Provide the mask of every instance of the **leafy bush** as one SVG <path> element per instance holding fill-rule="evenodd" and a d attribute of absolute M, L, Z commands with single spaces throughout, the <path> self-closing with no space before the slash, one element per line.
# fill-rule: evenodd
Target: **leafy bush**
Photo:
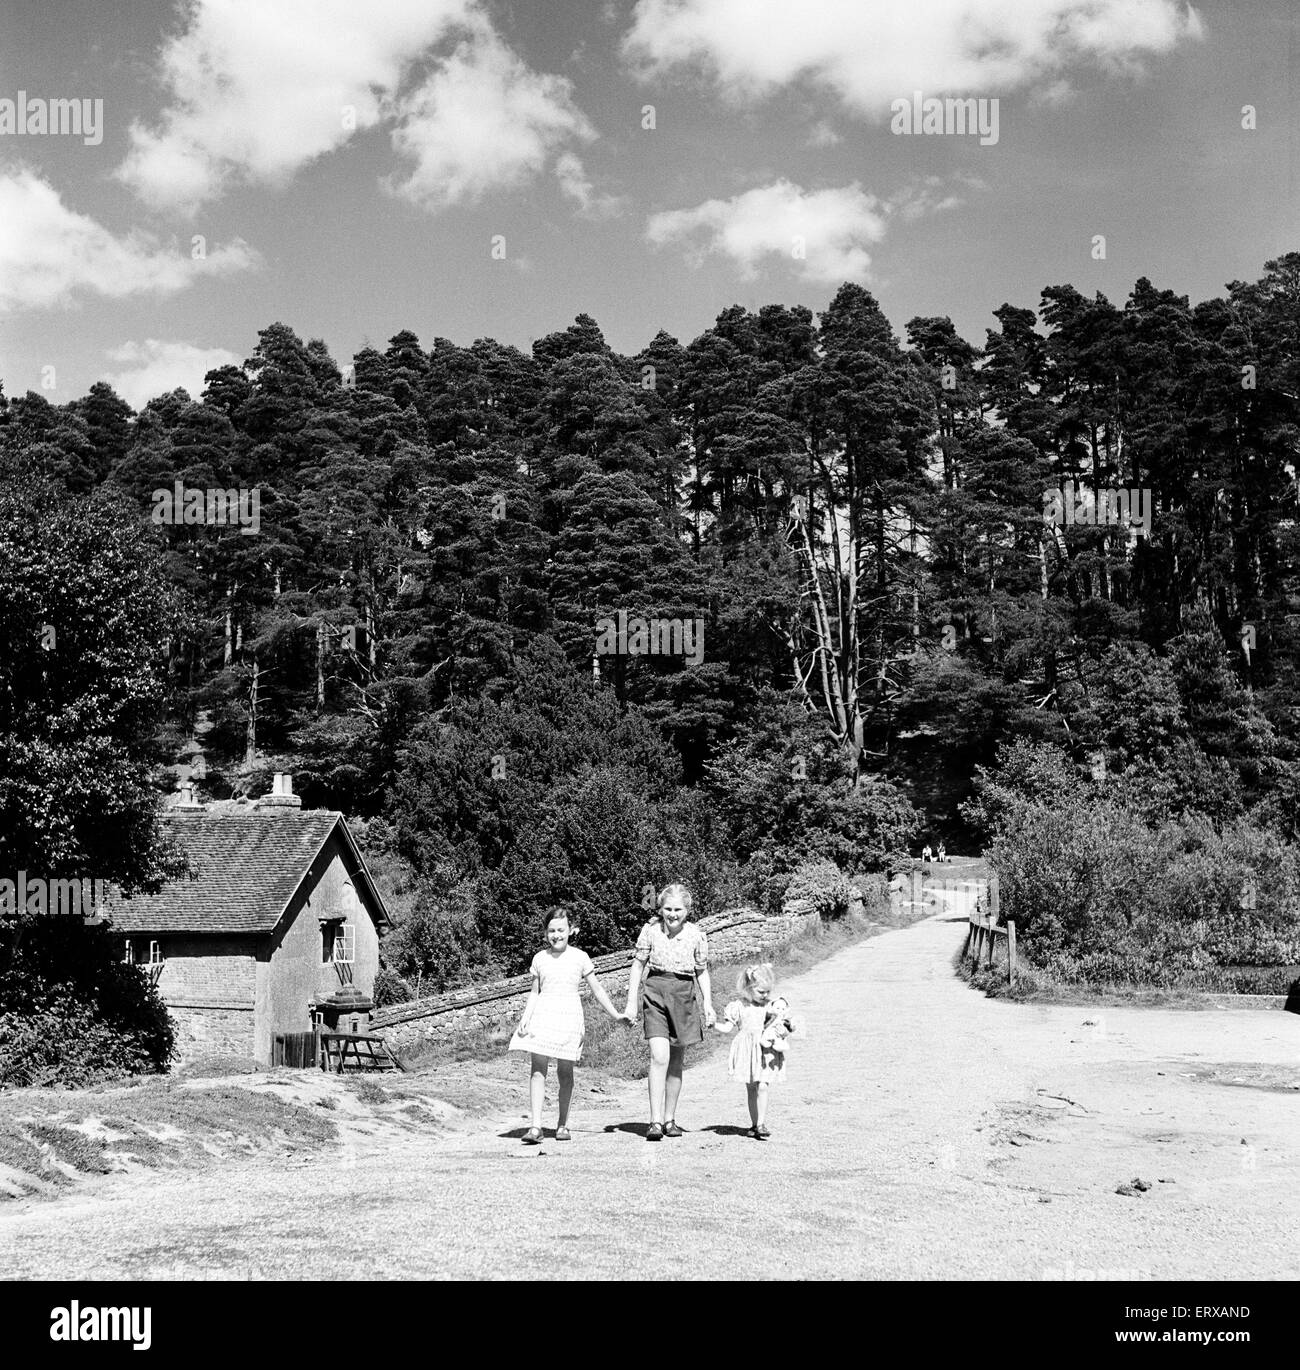
<path fill-rule="evenodd" d="M 1190 817 L 1152 827 L 1123 805 L 1078 799 L 1025 803 L 1008 814 L 990 856 L 999 876 L 1002 914 L 1016 920 L 1019 943 L 1038 966 L 1062 979 L 1196 985 L 1213 979 L 1218 968 L 1228 966 L 1285 966 L 1300 961 L 1300 852 L 1243 820 L 1220 833 L 1203 818 Z"/>
<path fill-rule="evenodd" d="M 824 918 L 843 916 L 857 893 L 842 871 L 830 861 L 814 861 L 801 864 L 791 878 L 784 892 L 784 905 L 801 905 L 818 913 Z"/>
<path fill-rule="evenodd" d="M 381 967 L 374 978 L 373 998 L 376 1009 L 411 1001 L 413 996 L 411 988 L 407 981 L 399 975 L 385 967 Z"/>
<path fill-rule="evenodd" d="M 890 850 L 905 848 L 920 824 L 920 816 L 895 784 L 878 776 L 863 775 L 855 786 L 847 758 L 801 710 L 772 700 L 770 717 L 744 740 L 722 748 L 705 769 L 711 794 L 724 826 L 727 844 L 744 861 L 765 853 L 776 871 L 792 872 L 803 861 L 824 860 L 849 869 L 881 866 Z"/>
<path fill-rule="evenodd" d="M 476 916 L 475 886 L 472 880 L 447 891 L 429 880 L 420 885 L 412 911 L 384 940 L 384 956 L 399 982 L 418 978 L 423 982 L 421 992 L 433 992 L 500 977 L 505 972 L 480 931 Z"/>
<path fill-rule="evenodd" d="M 163 1071 L 174 1053 L 174 1029 L 161 999 L 142 968 L 121 963 L 119 942 L 106 926 L 89 927 L 72 918 L 20 919 L 0 934 L 5 955 L 0 970 L 0 1087 L 61 1084 L 75 1087 L 120 1075 Z"/>

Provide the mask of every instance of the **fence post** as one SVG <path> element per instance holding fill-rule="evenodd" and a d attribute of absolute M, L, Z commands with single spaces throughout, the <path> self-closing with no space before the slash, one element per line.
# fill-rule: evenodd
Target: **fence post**
<path fill-rule="evenodd" d="M 1016 968 L 1016 930 L 1014 920 L 1008 920 L 1007 928 L 1009 963 L 1009 982 L 1014 983 Z"/>
<path fill-rule="evenodd" d="M 991 924 L 996 925 L 1000 918 L 1000 908 L 997 872 L 990 867 L 988 878 L 988 907 Z"/>

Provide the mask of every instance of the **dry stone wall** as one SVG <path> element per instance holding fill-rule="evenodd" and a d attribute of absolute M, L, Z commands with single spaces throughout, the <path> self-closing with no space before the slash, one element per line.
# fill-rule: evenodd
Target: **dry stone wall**
<path fill-rule="evenodd" d="M 371 1031 L 380 1032 L 398 1053 L 481 1029 L 491 1030 L 513 1027 L 522 1013 L 531 985 L 531 977 L 524 975 L 380 1009 L 371 1018 Z M 749 908 L 735 908 L 699 920 L 708 938 L 711 966 L 757 957 L 795 939 L 818 923 L 817 912 L 791 905 L 780 916 L 770 917 Z M 598 976 L 616 1005 L 626 996 L 633 948 L 593 958 Z"/>

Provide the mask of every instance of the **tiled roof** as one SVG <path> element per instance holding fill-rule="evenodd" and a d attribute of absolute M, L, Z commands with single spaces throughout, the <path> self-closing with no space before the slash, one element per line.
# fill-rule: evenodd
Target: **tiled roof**
<path fill-rule="evenodd" d="M 109 900 L 106 911 L 116 929 L 130 933 L 161 932 L 240 933 L 264 934 L 273 931 L 304 875 L 343 817 L 337 811 L 280 809 L 258 812 L 178 812 L 164 817 L 164 831 L 185 850 L 194 875 L 166 882 L 157 893 Z M 359 886 L 370 886 L 368 877 L 357 882 Z"/>

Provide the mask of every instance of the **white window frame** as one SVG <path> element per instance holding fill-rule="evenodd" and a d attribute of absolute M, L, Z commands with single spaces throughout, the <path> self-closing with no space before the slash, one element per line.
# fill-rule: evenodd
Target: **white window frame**
<path fill-rule="evenodd" d="M 355 927 L 351 922 L 343 921 L 336 925 L 331 963 L 336 964 L 355 964 L 356 957 Z"/>
<path fill-rule="evenodd" d="M 130 965 L 136 964 L 134 946 L 132 939 L 126 938 L 124 942 L 124 951 L 122 959 L 123 964 Z"/>

